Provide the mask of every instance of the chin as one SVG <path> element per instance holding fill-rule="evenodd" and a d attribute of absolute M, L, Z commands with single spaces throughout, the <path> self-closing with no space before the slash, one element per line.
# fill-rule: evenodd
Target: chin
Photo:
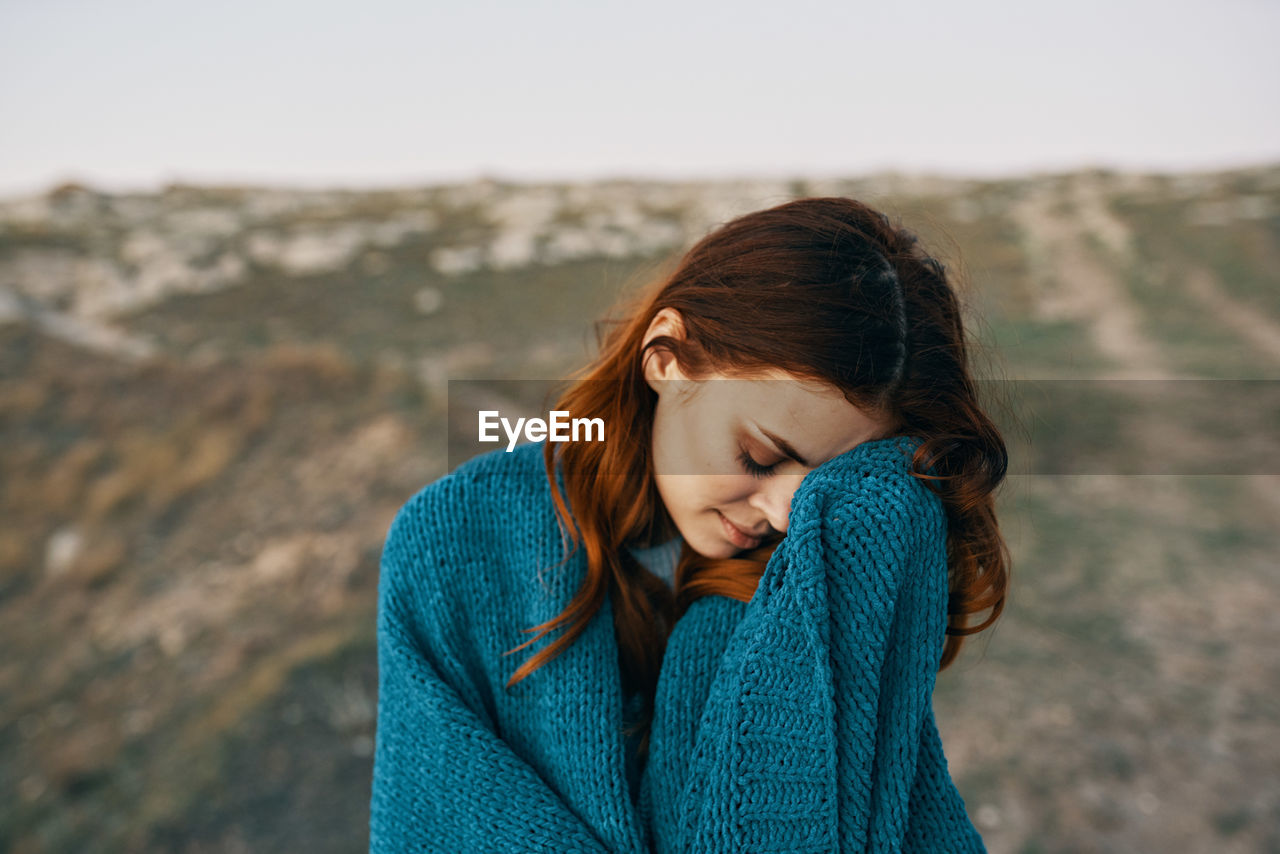
<path fill-rule="evenodd" d="M 683 524 L 678 520 L 674 520 L 677 529 L 691 550 L 705 558 L 716 559 L 732 558 L 747 551 L 738 547 L 724 538 L 717 513 L 713 509 L 709 515 L 709 521 L 699 527 L 694 519 L 685 519 Z"/>
<path fill-rule="evenodd" d="M 686 538 L 691 548 L 696 552 L 704 557 L 714 559 L 724 559 L 733 557 L 746 550 L 740 549 L 733 544 L 716 535 L 707 535 L 705 540 L 698 542 Z"/>

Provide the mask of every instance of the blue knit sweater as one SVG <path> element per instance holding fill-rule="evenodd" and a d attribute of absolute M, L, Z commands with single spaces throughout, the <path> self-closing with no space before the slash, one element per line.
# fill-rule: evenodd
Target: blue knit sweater
<path fill-rule="evenodd" d="M 541 442 L 479 455 L 415 494 L 393 519 L 382 554 L 378 620 L 379 695 L 370 828 L 370 851 L 723 852 L 985 851 L 947 769 L 930 701 L 944 638 L 947 593 L 946 520 L 940 499 L 907 473 L 912 438 L 897 437 L 864 443 L 810 471 L 793 496 L 789 526 L 749 604 L 717 595 L 696 600 L 671 632 L 659 680 L 648 761 L 636 778 L 621 729 L 626 714 L 609 598 L 570 647 L 509 690 L 504 684 L 517 666 L 551 638 L 506 657 L 502 654 L 530 637 L 520 630 L 553 619 L 573 597 L 586 571 L 581 548 L 560 568 L 561 538 L 543 468 Z"/>

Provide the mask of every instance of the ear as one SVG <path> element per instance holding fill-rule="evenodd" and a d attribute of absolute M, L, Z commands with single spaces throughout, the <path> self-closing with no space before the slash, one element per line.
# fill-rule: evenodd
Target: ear
<path fill-rule="evenodd" d="M 655 349 L 647 352 L 645 361 L 642 368 L 646 381 L 655 392 L 661 394 L 660 383 L 667 381 L 688 379 L 681 370 L 674 354 L 665 349 Z M 643 339 L 642 346 L 659 336 L 668 336 L 680 340 L 684 339 L 684 330 L 683 321 L 678 311 L 671 308 L 663 308 L 655 315 Z"/>

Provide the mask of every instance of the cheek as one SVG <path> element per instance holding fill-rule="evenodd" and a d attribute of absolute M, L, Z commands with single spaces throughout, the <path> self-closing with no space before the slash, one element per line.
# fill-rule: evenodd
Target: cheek
<path fill-rule="evenodd" d="M 698 429 L 696 419 L 689 418 L 686 412 L 678 412 L 655 420 L 653 438 L 653 454 L 656 474 L 686 479 L 689 490 L 697 492 L 706 492 L 707 488 L 698 484 L 709 480 L 724 479 L 715 477 L 725 471 L 726 462 L 714 462 L 724 456 L 723 450 L 713 446 L 707 438 L 705 430 Z"/>
<path fill-rule="evenodd" d="M 715 475 L 708 475 L 697 478 L 700 482 L 698 491 L 700 507 L 709 511 L 720 507 L 738 502 L 749 496 L 752 490 L 750 480 L 735 476 Z"/>
<path fill-rule="evenodd" d="M 671 409 L 660 403 L 653 426 L 653 454 L 656 474 L 671 477 L 678 477 L 696 472 L 695 463 L 700 457 L 695 434 L 689 430 L 683 413 L 679 408 Z"/>
<path fill-rule="evenodd" d="M 716 509 L 738 502 L 751 493 L 749 488 L 744 489 L 741 478 L 712 475 L 670 475 L 656 474 L 655 479 L 658 490 L 668 509 L 680 514 L 713 514 Z"/>

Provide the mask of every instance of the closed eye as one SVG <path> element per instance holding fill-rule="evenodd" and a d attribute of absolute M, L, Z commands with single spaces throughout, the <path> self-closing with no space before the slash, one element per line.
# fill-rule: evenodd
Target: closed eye
<path fill-rule="evenodd" d="M 754 460 L 746 450 L 740 446 L 740 452 L 738 459 L 746 471 L 754 477 L 761 479 L 772 475 L 777 464 L 763 465 Z"/>

